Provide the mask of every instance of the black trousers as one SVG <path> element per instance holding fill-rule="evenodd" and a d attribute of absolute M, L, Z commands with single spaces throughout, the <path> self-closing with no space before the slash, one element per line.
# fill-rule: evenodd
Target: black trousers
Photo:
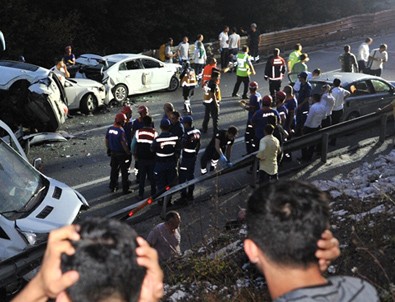
<path fill-rule="evenodd" d="M 120 153 L 112 152 L 111 155 L 111 160 L 110 165 L 111 169 L 110 178 L 110 189 L 113 189 L 118 188 L 118 179 L 119 173 L 121 170 L 122 180 L 122 187 L 123 191 L 127 191 L 129 189 L 128 176 L 128 168 L 129 156 L 125 153 Z"/>
<path fill-rule="evenodd" d="M 139 174 L 139 196 L 143 197 L 144 193 L 145 181 L 147 177 L 150 181 L 151 191 L 151 195 L 154 195 L 156 192 L 156 184 L 154 174 L 154 169 L 155 163 L 154 159 L 150 160 L 146 159 L 139 159 L 138 164 Z"/>
<path fill-rule="evenodd" d="M 213 132 L 216 133 L 218 132 L 219 111 L 219 104 L 217 104 L 215 100 L 210 103 L 203 103 L 205 107 L 205 113 L 203 122 L 202 127 L 203 132 L 207 132 L 209 120 L 211 115 L 211 117 L 213 121 Z"/>
<path fill-rule="evenodd" d="M 306 148 L 302 148 L 302 160 L 309 161 L 311 160 L 314 154 L 314 150 L 316 147 L 316 145 L 312 145 Z M 307 126 L 303 127 L 303 135 L 304 135 L 318 131 L 321 128 L 319 127 L 315 128 L 305 127 Z"/>
<path fill-rule="evenodd" d="M 280 91 L 282 81 L 280 80 L 269 80 L 269 88 L 270 94 L 273 98 L 273 101 L 275 98 L 275 93 L 278 91 Z"/>
<path fill-rule="evenodd" d="M 196 156 L 192 156 L 194 157 L 186 157 L 188 158 L 183 157 L 179 167 L 179 182 L 180 184 L 187 181 L 194 179 L 195 166 L 196 160 Z M 183 196 L 187 196 L 187 195 L 191 196 L 193 195 L 194 185 L 191 185 L 187 188 L 182 190 L 181 195 Z"/>
<path fill-rule="evenodd" d="M 333 111 L 332 112 L 332 125 L 334 125 L 340 123 L 343 115 L 344 114 L 344 110 L 342 108 L 341 110 Z M 332 137 L 329 143 L 331 145 L 335 145 L 336 143 L 336 137 Z"/>
<path fill-rule="evenodd" d="M 236 95 L 240 87 L 241 83 L 245 84 L 244 85 L 243 96 L 243 98 L 247 98 L 248 86 L 249 86 L 250 78 L 249 76 L 245 77 L 243 77 L 237 76 L 237 80 L 234 87 L 232 95 Z"/>
<path fill-rule="evenodd" d="M 226 68 L 228 66 L 229 62 L 229 48 L 222 48 L 221 53 L 221 68 Z"/>

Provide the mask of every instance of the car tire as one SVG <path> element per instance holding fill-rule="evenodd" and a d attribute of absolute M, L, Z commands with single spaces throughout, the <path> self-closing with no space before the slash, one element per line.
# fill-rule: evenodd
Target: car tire
<path fill-rule="evenodd" d="M 113 90 L 114 100 L 120 103 L 121 103 L 127 100 L 128 94 L 128 89 L 126 85 L 122 84 L 119 84 L 115 86 Z"/>
<path fill-rule="evenodd" d="M 80 108 L 81 112 L 85 114 L 89 114 L 93 112 L 97 109 L 97 101 L 95 96 L 91 93 L 89 93 L 83 97 L 80 103 Z"/>
<path fill-rule="evenodd" d="M 177 90 L 180 84 L 180 83 L 179 79 L 175 76 L 172 76 L 171 80 L 170 81 L 169 86 L 167 90 L 171 92 Z"/>
<path fill-rule="evenodd" d="M 346 121 L 347 121 L 360 117 L 360 114 L 357 112 L 352 112 L 346 117 Z"/>

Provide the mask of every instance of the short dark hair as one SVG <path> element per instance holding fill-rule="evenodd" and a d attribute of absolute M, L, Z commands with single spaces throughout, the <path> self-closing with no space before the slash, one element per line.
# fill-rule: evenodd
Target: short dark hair
<path fill-rule="evenodd" d="M 274 48 L 273 53 L 274 56 L 278 56 L 280 53 L 280 49 L 278 48 Z"/>
<path fill-rule="evenodd" d="M 69 296 L 72 301 L 101 301 L 107 298 L 116 297 L 125 302 L 136 301 L 139 297 L 142 284 L 145 274 L 145 269 L 137 264 L 137 257 L 135 252 L 137 245 L 136 241 L 137 233 L 128 225 L 117 220 L 100 217 L 90 217 L 80 222 L 80 240 L 73 242 L 72 243 L 76 251 L 74 255 L 69 256 L 65 254 L 62 257 L 62 271 L 76 270 L 80 276 L 77 282 L 66 290 Z"/>
<path fill-rule="evenodd" d="M 317 93 L 312 94 L 311 96 L 314 101 L 315 102 L 319 102 L 321 98 L 321 94 Z"/>
<path fill-rule="evenodd" d="M 351 46 L 349 45 L 345 45 L 344 47 L 344 51 L 347 52 L 349 52 L 351 50 Z"/>
<path fill-rule="evenodd" d="M 295 50 L 299 50 L 302 46 L 300 43 L 296 43 L 294 47 Z"/>
<path fill-rule="evenodd" d="M 152 126 L 152 117 L 148 115 L 147 115 L 143 117 L 142 120 L 143 124 L 145 127 L 149 127 Z"/>
<path fill-rule="evenodd" d="M 341 83 L 341 80 L 337 78 L 336 77 L 333 81 L 333 85 L 336 87 L 339 87 Z"/>
<path fill-rule="evenodd" d="M 267 184 L 255 190 L 248 200 L 246 222 L 247 224 L 248 236 L 265 254 L 272 262 L 279 264 L 294 267 L 305 267 L 312 263 L 317 263 L 318 259 L 314 256 L 317 249 L 317 243 L 323 231 L 329 227 L 329 195 L 310 184 L 299 181 L 287 181 L 280 181 L 275 184 Z"/>
<path fill-rule="evenodd" d="M 273 134 L 274 130 L 274 125 L 271 123 L 267 123 L 269 124 L 266 124 L 264 128 L 264 132 L 270 135 Z M 275 120 L 274 121 L 275 123 Z"/>
<path fill-rule="evenodd" d="M 220 75 L 220 70 L 216 68 L 213 68 L 211 73 L 211 77 L 214 78 L 218 78 Z"/>
<path fill-rule="evenodd" d="M 244 45 L 243 47 L 242 45 L 242 51 L 244 52 L 248 52 L 249 50 L 248 46 Z"/>
<path fill-rule="evenodd" d="M 175 118 L 179 119 L 180 117 L 180 113 L 177 111 L 173 111 L 171 114 L 175 116 Z"/>
<path fill-rule="evenodd" d="M 234 126 L 230 126 L 227 131 L 229 133 L 235 136 L 238 132 L 238 128 Z"/>
<path fill-rule="evenodd" d="M 374 40 L 370 37 L 367 37 L 365 40 L 366 43 L 369 43 L 373 41 Z"/>
<path fill-rule="evenodd" d="M 180 214 L 176 211 L 170 211 L 166 213 L 165 217 L 165 221 L 168 221 L 173 218 L 180 217 Z"/>

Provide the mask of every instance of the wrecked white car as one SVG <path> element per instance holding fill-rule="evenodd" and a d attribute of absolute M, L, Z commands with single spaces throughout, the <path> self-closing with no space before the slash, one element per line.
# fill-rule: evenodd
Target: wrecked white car
<path fill-rule="evenodd" d="M 5 123 L 0 120 L 0 174 L 0 262 L 20 253 L 45 241 L 50 231 L 65 225 L 73 223 L 77 218 L 81 210 L 90 207 L 82 195 L 65 184 L 45 176 L 29 163 L 24 152 L 11 129 Z"/>
<path fill-rule="evenodd" d="M 128 96 L 166 89 L 169 91 L 175 91 L 179 86 L 179 79 L 178 74 L 181 68 L 180 64 L 170 63 L 164 63 L 152 57 L 140 54 L 115 54 L 102 57 L 94 54 L 84 54 L 76 59 L 76 77 L 89 78 L 105 84 L 109 98 L 119 102 L 124 102 Z"/>
<path fill-rule="evenodd" d="M 67 101 L 63 87 L 56 75 L 45 68 L 23 62 L 5 60 L 0 62 L 0 118 L 9 125 L 12 129 L 16 129 L 19 125 L 39 131 L 56 131 L 60 125 L 64 123 L 67 116 L 68 110 L 66 105 Z"/>

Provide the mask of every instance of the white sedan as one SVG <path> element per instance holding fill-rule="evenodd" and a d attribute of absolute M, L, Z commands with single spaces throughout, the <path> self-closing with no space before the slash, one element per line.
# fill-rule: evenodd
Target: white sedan
<path fill-rule="evenodd" d="M 168 63 L 164 63 L 154 58 L 140 54 L 115 54 L 102 57 L 94 54 L 85 54 L 77 58 L 76 62 L 79 66 L 79 70 L 76 75 L 76 77 L 90 78 L 101 82 L 106 85 L 107 92 L 116 102 L 122 102 L 126 100 L 129 95 L 141 94 L 164 89 L 171 91 L 175 91 L 179 86 L 179 82 L 178 73 L 182 67 L 178 64 Z"/>

